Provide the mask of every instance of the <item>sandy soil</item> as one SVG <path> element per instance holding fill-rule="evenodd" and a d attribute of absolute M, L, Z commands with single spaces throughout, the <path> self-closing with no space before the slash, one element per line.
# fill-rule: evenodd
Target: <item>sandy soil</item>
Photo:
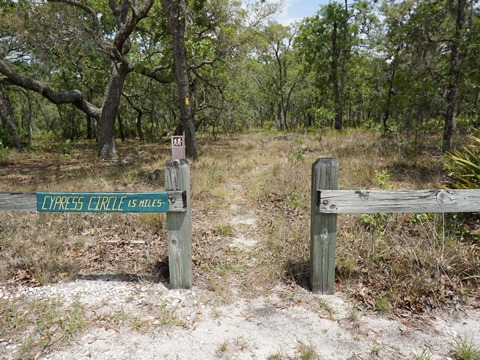
<path fill-rule="evenodd" d="M 449 359 L 455 346 L 455 339 L 463 338 L 480 350 L 480 308 L 467 308 L 421 314 L 381 313 L 366 311 L 348 300 L 342 291 L 330 296 L 313 294 L 298 284 L 273 283 L 259 291 L 255 291 L 255 279 L 249 280 L 242 279 L 242 289 L 236 287 L 234 282 L 229 284 L 228 290 L 211 289 L 195 281 L 191 290 L 170 290 L 162 283 L 129 282 L 117 277 L 99 276 L 33 288 L 22 286 L 0 289 L 0 297 L 59 299 L 66 307 L 76 301 L 82 304 L 87 318 L 92 319 L 91 326 L 67 343 L 63 342 L 48 348 L 35 358 L 48 360 L 73 359 L 220 359 Z M 196 214 L 193 224 L 197 229 L 208 223 L 211 216 L 222 216 L 236 228 L 235 235 L 224 245 L 244 254 L 250 274 L 254 274 L 256 245 L 262 240 L 257 237 L 259 222 L 254 209 L 248 206 L 241 183 L 230 183 L 228 190 L 232 195 L 225 209 L 216 214 Z M 16 359 L 20 345 L 11 340 L 0 339 L 0 359 Z M 249 285 L 252 289 L 250 294 L 245 290 Z"/>
<path fill-rule="evenodd" d="M 342 298 L 341 292 L 331 296 L 315 295 L 302 288 L 292 288 L 280 284 L 271 289 L 271 294 L 253 298 L 238 298 L 226 304 L 220 302 L 207 291 L 194 288 L 187 290 L 168 290 L 163 284 L 145 284 L 99 280 L 81 280 L 74 282 L 51 285 L 41 288 L 17 288 L 16 296 L 43 298 L 60 298 L 66 305 L 76 300 L 84 304 L 86 313 L 95 318 L 118 316 L 122 317 L 117 326 L 104 325 L 99 321 L 68 344 L 50 349 L 48 353 L 40 354 L 39 359 L 265 359 L 304 359 L 309 349 L 323 359 L 401 359 L 414 358 L 422 353 L 432 355 L 431 359 L 447 359 L 454 346 L 454 340 L 461 335 L 480 349 L 480 309 L 474 309 L 418 316 L 381 315 L 363 312 Z M 2 342 L 0 358 L 7 359 L 15 357 L 16 347 Z M 132 327 L 134 317 L 139 325 Z"/>

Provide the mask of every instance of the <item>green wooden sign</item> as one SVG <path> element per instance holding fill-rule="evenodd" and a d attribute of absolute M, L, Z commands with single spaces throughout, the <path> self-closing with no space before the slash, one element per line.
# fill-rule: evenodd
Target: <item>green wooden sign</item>
<path fill-rule="evenodd" d="M 40 212 L 169 212 L 168 192 L 150 192 L 128 193 L 59 193 L 37 192 L 36 196 L 37 200 L 37 211 Z"/>

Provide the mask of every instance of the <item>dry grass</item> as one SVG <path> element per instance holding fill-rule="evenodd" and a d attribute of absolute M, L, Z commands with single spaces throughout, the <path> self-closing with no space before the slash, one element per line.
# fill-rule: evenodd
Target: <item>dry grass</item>
<path fill-rule="evenodd" d="M 340 162 L 340 189 L 380 188 L 413 189 L 441 187 L 445 179 L 444 158 L 434 147 L 439 141 L 425 138 L 422 146 L 413 146 L 399 138 L 384 138 L 377 134 L 348 130 L 341 133 L 328 132 L 316 135 L 302 134 L 266 134 L 258 132 L 212 140 L 205 136 L 199 136 L 201 159 L 192 163 L 193 243 L 194 281 L 197 286 L 212 290 L 222 301 L 229 302 L 233 294 L 253 295 L 270 287 L 273 281 L 286 281 L 307 287 L 310 238 L 310 165 L 319 157 L 337 157 Z M 468 296 L 477 296 L 480 279 L 479 242 L 473 238 L 466 239 L 461 219 L 423 214 L 407 215 L 339 215 L 336 286 L 369 308 L 384 311 L 399 309 L 421 310 L 466 301 Z M 120 275 L 135 279 L 166 280 L 166 235 L 164 215 L 146 214 L 45 214 L 0 212 L 0 281 L 40 284 L 77 276 Z M 145 181 L 148 174 L 163 165 L 169 154 L 166 145 L 142 145 L 127 143 L 118 147 L 126 162 L 118 164 L 95 160 L 93 152 L 79 145 L 72 153 L 80 156 L 66 159 L 59 153 L 51 151 L 4 155 L 0 170 L 2 191 L 68 190 L 123 191 L 150 190 L 162 187 L 162 181 L 152 184 Z M 231 245 L 237 237 L 256 240 L 255 247 L 239 248 Z M 254 219 L 256 228 L 243 223 L 245 219 Z"/>
<path fill-rule="evenodd" d="M 121 274 L 127 277 L 152 279 L 164 274 L 157 274 L 166 258 L 166 234 L 164 228 L 164 214 L 102 214 L 7 212 L 0 212 L 0 281 L 27 282 L 35 285 L 74 277 L 101 274 Z M 84 146 L 79 145 L 75 150 L 75 157 L 64 158 L 62 154 L 47 150 L 19 154 L 13 152 L 1 159 L 0 174 L 2 179 L 0 190 L 17 192 L 24 191 L 149 191 L 163 188 L 163 177 L 153 183 L 147 181 L 147 177 L 154 169 L 162 168 L 169 151 L 164 147 L 129 143 L 119 146 L 125 156 L 123 162 L 97 161 L 94 153 Z"/>
<path fill-rule="evenodd" d="M 319 134 L 267 134 L 256 132 L 212 141 L 208 136 L 199 136 L 201 158 L 192 164 L 193 243 L 194 285 L 205 290 L 205 303 L 231 302 L 236 296 L 255 296 L 260 293 L 269 293 L 278 281 L 308 287 L 310 232 L 310 165 L 319 157 L 337 157 L 340 162 L 340 189 L 392 188 L 397 189 L 439 188 L 445 183 L 444 157 L 431 145 L 440 143 L 438 139 L 424 139 L 423 145 L 414 148 L 400 138 L 384 138 L 377 134 L 348 130 L 342 133 L 330 132 Z M 480 254 L 478 237 L 470 236 L 466 230 L 479 224 L 476 216 L 413 214 L 339 215 L 336 268 L 336 288 L 357 300 L 356 308 L 380 311 L 421 311 L 436 307 L 447 307 L 470 301 L 478 301 L 480 280 Z M 0 285 L 20 284 L 38 285 L 80 277 L 99 278 L 110 275 L 136 281 L 168 281 L 165 214 L 74 214 L 15 212 L 0 212 Z M 166 145 L 141 145 L 131 142 L 118 146 L 125 162 L 98 162 L 93 151 L 81 144 L 72 150 L 72 157 L 64 157 L 60 151 L 46 150 L 24 153 L 3 154 L 0 160 L 1 191 L 133 191 L 162 189 L 163 173 L 154 184 L 145 180 L 154 169 L 162 169 L 170 153 Z M 21 356 L 32 357 L 50 344 L 66 340 L 96 319 L 86 315 L 79 304 L 65 310 L 67 318 L 57 319 L 59 303 L 19 303 L 0 300 L 0 337 L 24 338 Z M 218 345 L 217 357 L 222 358 L 244 350 L 241 343 L 232 340 Z M 134 328 L 148 326 L 136 314 L 122 313 L 123 319 Z M 179 322 L 169 310 L 161 308 L 158 316 L 164 324 Z M 306 346 L 298 349 L 298 358 L 319 358 L 314 348 Z M 295 302 L 298 295 L 294 292 L 278 294 Z M 317 304 L 318 310 L 329 312 L 328 306 Z M 279 351 L 268 358 L 285 358 Z M 350 315 L 358 322 L 358 312 Z"/>
<path fill-rule="evenodd" d="M 88 324 L 84 311 L 84 307 L 80 302 L 76 301 L 68 307 L 64 307 L 57 301 L 35 300 L 11 301 L 0 299 L 0 307 L 2 314 L 0 321 L 0 336 L 7 334 L 15 334 L 14 338 L 21 333 L 21 343 L 17 348 L 14 358 L 23 359 L 38 358 L 46 348 L 61 342 L 65 343 L 71 341 L 73 336 L 85 329 Z"/>
<path fill-rule="evenodd" d="M 340 135 L 324 136 L 320 139 L 305 135 L 277 135 L 262 138 L 257 147 L 262 156 L 250 159 L 262 166 L 250 175 L 247 181 L 248 193 L 261 209 L 262 232 L 264 239 L 262 248 L 264 273 L 271 279 L 280 278 L 307 286 L 309 250 L 310 184 L 310 166 L 317 157 L 335 157 L 340 159 L 340 188 L 347 189 L 378 188 L 405 189 L 440 188 L 446 175 L 443 169 L 443 157 L 428 141 L 422 147 L 416 146 L 415 152 L 409 151 L 409 145 L 398 140 L 355 131 L 348 131 Z M 465 241 L 461 216 L 417 214 L 403 214 L 397 215 L 380 214 L 363 216 L 345 215 L 339 216 L 339 234 L 337 242 L 337 287 L 352 295 L 367 307 L 381 311 L 393 309 L 407 309 L 416 311 L 463 302 L 470 296 L 478 296 L 480 262 L 478 240 Z"/>

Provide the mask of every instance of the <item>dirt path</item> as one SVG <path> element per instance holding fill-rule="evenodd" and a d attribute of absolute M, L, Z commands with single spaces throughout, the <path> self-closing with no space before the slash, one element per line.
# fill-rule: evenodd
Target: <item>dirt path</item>
<path fill-rule="evenodd" d="M 40 353 L 37 359 L 215 359 L 395 359 L 418 358 L 414 356 L 431 354 L 433 359 L 447 359 L 454 346 L 455 339 L 461 336 L 480 349 L 480 310 L 469 309 L 449 314 L 432 314 L 404 318 L 392 315 L 381 315 L 363 312 L 347 301 L 340 292 L 333 296 L 315 295 L 295 284 L 271 283 L 261 289 L 254 288 L 258 274 L 256 252 L 261 244 L 261 223 L 257 213 L 246 197 L 245 184 L 235 180 L 226 185 L 231 196 L 223 208 L 206 214 L 202 218 L 196 213 L 198 226 L 208 223 L 210 216 L 220 217 L 223 224 L 228 224 L 234 229 L 232 234 L 218 238 L 215 247 L 220 255 L 211 254 L 212 266 L 217 266 L 209 275 L 212 284 L 217 284 L 214 289 L 195 284 L 191 290 L 169 290 L 163 285 L 98 280 L 94 281 L 82 280 L 36 288 L 17 288 L 13 295 L 19 297 L 59 299 L 67 305 L 75 301 L 81 303 L 92 325 L 66 345 L 54 346 L 45 353 Z M 0 346 L 0 359 L 11 359 L 18 356 L 19 345 L 4 341 Z M 221 285 L 224 280 L 229 282 L 228 286 Z"/>

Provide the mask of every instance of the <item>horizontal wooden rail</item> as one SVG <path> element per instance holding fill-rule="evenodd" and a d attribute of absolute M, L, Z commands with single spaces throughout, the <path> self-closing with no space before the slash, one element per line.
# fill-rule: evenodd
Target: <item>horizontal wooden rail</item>
<path fill-rule="evenodd" d="M 396 191 L 384 190 L 317 190 L 316 199 L 316 207 L 318 212 L 329 214 L 350 213 L 436 213 L 459 212 L 480 212 L 480 190 L 400 190 Z"/>
<path fill-rule="evenodd" d="M 339 164 L 337 159 L 331 158 L 318 159 L 312 166 L 311 201 L 311 221 L 310 282 L 313 293 L 334 294 L 336 241 L 337 225 L 337 214 L 346 213 L 417 213 L 480 212 L 480 190 L 400 190 L 396 191 L 384 190 L 338 190 L 338 184 Z"/>
<path fill-rule="evenodd" d="M 165 165 L 165 191 L 161 192 L 69 192 L 32 192 L 28 193 L 20 192 L 0 192 L 0 211 L 28 211 L 53 212 L 167 212 L 168 262 L 170 277 L 170 287 L 175 289 L 182 288 L 189 289 L 192 285 L 192 215 L 190 201 L 190 168 L 186 159 L 179 160 L 168 160 Z"/>
<path fill-rule="evenodd" d="M 165 168 L 165 192 L 69 192 L 0 192 L 0 211 L 28 211 L 51 212 L 166 212 L 168 245 L 170 288 L 190 288 L 192 283 L 192 238 L 190 192 L 190 170 L 188 162 L 183 159 L 178 160 L 167 160 Z"/>
<path fill-rule="evenodd" d="M 0 192 L 0 211 L 28 211 L 51 212 L 185 212 L 187 208 L 187 199 L 185 191 L 170 191 L 166 192 L 134 192 L 130 193 L 108 192 L 99 193 L 89 192 L 76 192 L 68 193 L 42 192 L 22 193 Z"/>

